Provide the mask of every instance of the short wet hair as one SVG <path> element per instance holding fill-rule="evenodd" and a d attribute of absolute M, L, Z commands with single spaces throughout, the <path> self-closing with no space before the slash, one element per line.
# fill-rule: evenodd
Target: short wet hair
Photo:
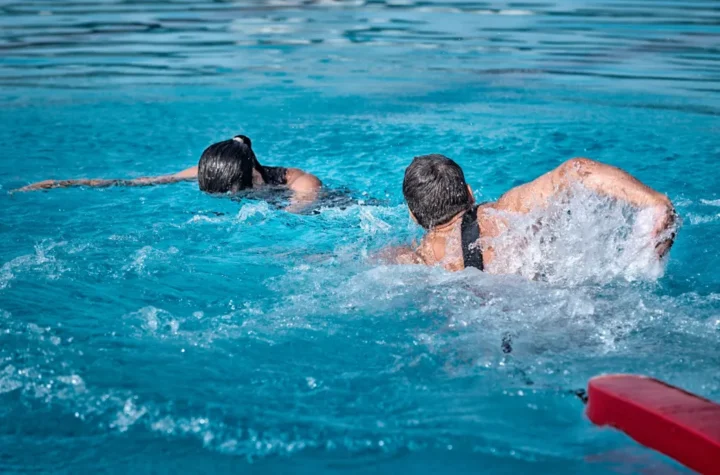
<path fill-rule="evenodd" d="M 247 136 L 237 135 L 231 139 L 213 144 L 206 148 L 201 157 L 198 166 L 198 182 L 201 190 L 210 193 L 233 193 L 247 188 L 251 188 L 253 183 L 253 169 L 260 167 L 253 151 L 251 141 Z"/>
<path fill-rule="evenodd" d="M 403 193 L 408 206 L 420 225 L 426 230 L 446 223 L 458 214 L 468 209 L 472 204 L 463 172 L 459 165 L 449 158 L 439 154 L 432 154 L 413 158 L 413 162 L 406 168 L 403 184 Z"/>

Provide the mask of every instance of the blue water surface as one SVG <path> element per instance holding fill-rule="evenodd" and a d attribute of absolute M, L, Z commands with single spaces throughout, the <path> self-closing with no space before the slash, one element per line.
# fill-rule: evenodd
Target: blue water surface
<path fill-rule="evenodd" d="M 147 473 L 683 473 L 684 468 L 611 430 L 592 427 L 572 391 L 600 372 L 632 372 L 655 376 L 720 401 L 720 10 L 715 0 L 550 1 L 330 0 L 31 0 L 0 3 L 0 416 L 0 472 Z M 622 167 L 672 199 L 684 221 L 662 278 L 648 278 L 642 263 L 626 256 L 608 261 L 600 234 L 611 236 L 621 224 L 612 213 L 589 213 L 577 238 L 546 259 L 551 267 L 566 269 L 544 282 L 509 276 L 377 264 L 370 255 L 388 244 L 408 243 L 421 234 L 408 218 L 401 191 L 403 171 L 414 155 L 440 152 L 459 161 L 479 199 L 490 200 L 579 154 Z M 133 177 L 174 172 L 195 164 L 205 146 L 239 133 L 251 136 L 260 162 L 312 170 L 331 189 L 347 188 L 357 204 L 322 208 L 317 215 L 291 215 L 261 200 L 206 196 L 192 183 L 147 188 L 69 189 L 10 195 L 12 189 L 47 178 Z M 514 352 L 504 355 L 499 341 L 507 331 L 514 336 Z"/>

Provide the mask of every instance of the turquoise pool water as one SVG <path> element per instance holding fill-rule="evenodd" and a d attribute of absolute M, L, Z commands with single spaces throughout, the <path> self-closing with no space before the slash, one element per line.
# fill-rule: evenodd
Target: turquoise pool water
<path fill-rule="evenodd" d="M 0 236 L 0 470 L 4 472 L 303 473 L 673 473 L 683 469 L 614 432 L 595 428 L 584 418 L 582 403 L 567 393 L 601 372 L 636 372 L 655 376 L 720 401 L 720 121 L 720 12 L 716 1 L 330 1 L 38 1 L 0 1 Z M 621 166 L 672 198 L 684 222 L 664 270 L 646 259 L 626 220 L 633 212 L 586 194 L 569 211 L 578 218 L 546 231 L 544 245 L 532 240 L 508 277 L 378 265 L 367 256 L 387 244 L 408 242 L 419 235 L 402 204 L 402 172 L 414 155 L 435 152 L 457 159 L 481 199 L 491 199 L 574 156 L 583 155 Z M 195 163 L 206 145 L 239 133 L 250 135 L 261 163 L 301 167 L 317 174 L 330 188 L 347 188 L 360 202 L 344 209 L 328 207 L 311 216 L 286 214 L 261 201 L 236 201 L 204 195 L 191 183 L 140 189 L 73 189 L 10 195 L 12 189 L 43 178 L 132 177 L 178 171 Z M 514 336 L 514 352 L 504 355 L 499 342 L 506 331 Z M 544 282 L 527 280 L 540 265 L 548 275 Z"/>

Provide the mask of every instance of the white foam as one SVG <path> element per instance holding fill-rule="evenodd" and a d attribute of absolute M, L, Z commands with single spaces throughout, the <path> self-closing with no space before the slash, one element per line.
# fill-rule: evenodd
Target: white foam
<path fill-rule="evenodd" d="M 391 225 L 384 221 L 378 216 L 375 214 L 381 214 L 376 210 L 371 207 L 360 207 L 360 217 L 361 221 L 360 226 L 364 232 L 370 235 L 374 235 L 380 232 L 385 232 L 391 229 Z"/>
<path fill-rule="evenodd" d="M 4 264 L 0 268 L 0 290 L 6 288 L 18 273 L 33 271 L 39 271 L 43 273 L 45 277 L 54 280 L 59 278 L 67 269 L 61 261 L 57 260 L 52 251 L 57 247 L 66 246 L 66 242 L 56 242 L 49 240 L 40 243 L 34 246 L 35 253 L 17 257 Z"/>
<path fill-rule="evenodd" d="M 166 250 L 157 249 L 148 245 L 142 247 L 133 254 L 131 262 L 122 267 L 123 272 L 134 272 L 138 274 L 148 273 L 146 268 L 149 263 L 161 262 L 162 263 L 168 263 L 174 260 L 174 256 L 180 253 L 179 249 L 173 246 L 170 247 Z"/>
<path fill-rule="evenodd" d="M 498 12 L 500 15 L 519 16 L 533 15 L 533 12 L 528 10 L 510 9 L 506 9 L 508 10 L 501 10 Z"/>
<path fill-rule="evenodd" d="M 487 266 L 491 272 L 520 274 L 528 278 L 575 285 L 585 282 L 608 282 L 617 278 L 629 280 L 654 280 L 663 275 L 664 263 L 659 260 L 654 251 L 655 240 L 651 237 L 654 215 L 652 210 L 640 211 L 629 206 L 597 195 L 581 187 L 574 187 L 568 194 L 552 202 L 546 210 L 540 210 L 526 214 L 500 214 L 509 221 L 508 229 L 496 239 L 483 239 L 484 244 L 495 248 L 497 258 Z"/>
<path fill-rule="evenodd" d="M 84 380 L 78 374 L 72 374 L 68 376 L 60 376 L 55 380 L 65 385 L 64 389 L 58 390 L 57 396 L 63 399 L 71 399 L 78 395 L 86 392 L 87 388 Z"/>
<path fill-rule="evenodd" d="M 697 225 L 711 223 L 718 221 L 720 218 L 720 213 L 711 215 L 700 215 L 693 213 L 687 213 L 687 217 L 691 225 Z"/>
<path fill-rule="evenodd" d="M 110 427 L 118 430 L 121 432 L 125 432 L 149 411 L 143 406 L 137 406 L 132 398 L 128 398 L 125 402 L 121 410 L 116 415 L 115 419 L 110 423 Z"/>
<path fill-rule="evenodd" d="M 205 223 L 218 223 L 223 222 L 228 220 L 221 216 L 210 216 L 199 214 L 194 216 L 186 222 L 186 224 Z"/>
<path fill-rule="evenodd" d="M 144 246 L 136 252 L 131 263 L 123 267 L 123 271 L 133 271 L 140 272 L 144 270 L 145 266 L 145 262 L 151 254 L 156 251 L 150 246 Z"/>
<path fill-rule="evenodd" d="M 157 335 L 177 335 L 180 327 L 180 323 L 171 313 L 153 306 L 148 306 L 141 309 L 126 316 L 126 318 L 133 320 L 139 320 L 141 328 L 147 333 Z"/>
<path fill-rule="evenodd" d="M 10 392 L 22 387 L 23 383 L 19 379 L 16 374 L 16 368 L 12 365 L 7 365 L 0 373 L 0 394 Z"/>
<path fill-rule="evenodd" d="M 422 7 L 416 7 L 416 11 L 424 13 L 454 13 L 452 14 L 462 13 L 462 9 L 451 7 L 427 6 Z"/>
<path fill-rule="evenodd" d="M 244 204 L 238 213 L 236 218 L 236 222 L 240 223 L 244 223 L 248 222 L 251 218 L 255 218 L 257 215 L 261 218 L 266 218 L 272 211 L 269 204 L 263 200 L 259 202 L 255 203 Z"/>

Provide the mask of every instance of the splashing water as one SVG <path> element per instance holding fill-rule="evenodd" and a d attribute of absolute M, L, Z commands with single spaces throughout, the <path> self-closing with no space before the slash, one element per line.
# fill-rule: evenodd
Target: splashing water
<path fill-rule="evenodd" d="M 498 258 L 491 263 L 490 270 L 497 273 L 515 273 L 531 279 L 541 279 L 548 282 L 576 286 L 582 283 L 593 282 L 605 284 L 619 278 L 629 280 L 654 280 L 662 277 L 664 268 L 655 251 L 656 239 L 651 236 L 655 218 L 653 209 L 639 210 L 621 202 L 598 195 L 577 184 L 565 194 L 554 199 L 546 209 L 538 209 L 526 215 L 506 213 L 501 216 L 508 220 L 507 231 L 497 238 L 485 240 L 484 244 L 495 247 Z M 663 235 L 674 233 L 676 229 L 669 229 Z"/>

